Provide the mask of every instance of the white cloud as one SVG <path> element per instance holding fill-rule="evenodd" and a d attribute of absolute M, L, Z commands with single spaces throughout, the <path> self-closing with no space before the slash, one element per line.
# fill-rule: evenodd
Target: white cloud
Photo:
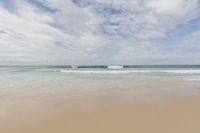
<path fill-rule="evenodd" d="M 149 59 L 153 59 L 157 61 L 170 57 L 162 48 L 162 44 L 159 44 L 153 41 L 154 40 L 166 37 L 170 31 L 175 30 L 178 25 L 185 24 L 198 17 L 199 8 L 198 0 L 175 0 L 171 1 L 165 0 L 110 0 L 74 0 L 74 2 L 69 0 L 38 0 L 42 6 L 40 6 L 23 1 L 15 0 L 16 11 L 12 12 L 8 11 L 5 7 L 0 7 L 0 63 L 21 64 L 90 64 L 129 63 L 135 61 L 140 63 L 145 62 Z M 57 9 L 54 13 L 48 11 L 47 9 Z"/>
<path fill-rule="evenodd" d="M 189 45 L 193 44 L 198 45 L 198 44 L 200 41 L 200 30 L 193 32 L 187 36 L 186 37 L 184 40 L 184 43 L 188 45 Z"/>
<path fill-rule="evenodd" d="M 191 2 L 192 4 L 192 7 L 197 6 L 192 3 L 194 3 L 198 2 L 196 1 L 198 0 L 187 1 L 189 0 L 175 0 L 171 1 L 167 0 L 149 0 L 147 1 L 146 2 L 146 6 L 152 9 L 155 13 L 163 15 L 181 16 L 185 15 L 185 14 L 187 11 L 192 9 L 193 11 L 193 8 L 191 8 Z"/>

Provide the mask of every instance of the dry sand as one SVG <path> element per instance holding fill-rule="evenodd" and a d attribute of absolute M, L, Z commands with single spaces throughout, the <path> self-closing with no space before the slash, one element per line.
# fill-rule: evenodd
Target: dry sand
<path fill-rule="evenodd" d="M 128 103 L 117 103 L 95 106 L 94 107 L 95 103 L 89 104 L 85 107 L 72 107 L 72 105 L 64 105 L 48 106 L 48 102 L 42 104 L 38 101 L 39 104 L 29 102 L 28 104 L 24 104 L 18 105 L 14 107 L 10 106 L 5 112 L 1 111 L 1 115 L 0 124 L 0 133 L 200 133 L 200 97 L 195 97 L 189 98 L 182 100 L 176 100 L 165 103 L 159 104 L 150 104 Z M 83 103 L 87 101 L 80 101 L 80 105 L 86 103 Z"/>

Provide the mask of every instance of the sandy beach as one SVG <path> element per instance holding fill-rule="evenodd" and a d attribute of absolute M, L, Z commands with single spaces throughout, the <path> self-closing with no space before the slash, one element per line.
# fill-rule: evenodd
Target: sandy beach
<path fill-rule="evenodd" d="M 78 70 L 72 74 L 73 70 L 62 72 L 63 68 L 21 68 L 2 68 L 0 80 L 0 133 L 200 133 L 200 124 L 200 97 L 199 70 L 194 74 L 189 70 L 176 69 L 172 70 L 164 69 L 160 72 L 150 72 L 149 68 L 144 71 L 132 69 L 130 70 L 106 70 L 102 69 L 92 70 Z M 85 73 L 87 72 L 94 72 L 92 73 Z"/>
<path fill-rule="evenodd" d="M 140 133 L 187 133 L 199 133 L 200 131 L 199 122 L 200 124 L 200 96 L 194 96 L 196 97 L 187 98 L 183 100 L 176 100 L 168 102 L 161 104 L 148 104 L 136 103 L 132 104 L 128 103 L 119 104 L 119 103 L 95 105 L 95 102 L 86 105 L 86 100 L 77 101 L 80 103 L 77 107 L 68 104 L 49 106 L 48 102 L 44 103 L 45 102 L 36 101 L 41 104 L 33 103 L 20 103 L 17 107 L 13 107 L 8 110 L 4 113 L 8 115 L 10 112 L 10 115 L 0 120 L 0 132 L 3 133 L 67 133 L 65 132 L 75 133 L 131 133 L 135 132 Z M 85 108 L 79 105 L 85 105 Z"/>

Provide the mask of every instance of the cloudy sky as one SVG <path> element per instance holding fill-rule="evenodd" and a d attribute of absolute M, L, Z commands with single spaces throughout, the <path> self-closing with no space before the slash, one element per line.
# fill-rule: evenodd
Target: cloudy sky
<path fill-rule="evenodd" d="M 200 64 L 200 0 L 0 0 L 0 65 L 10 64 L 15 65 L 50 64 L 54 65 L 75 64 L 89 65 L 100 64 Z"/>

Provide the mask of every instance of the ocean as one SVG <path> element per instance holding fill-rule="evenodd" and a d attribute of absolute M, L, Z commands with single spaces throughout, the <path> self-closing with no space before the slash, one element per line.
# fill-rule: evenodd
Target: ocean
<path fill-rule="evenodd" d="M 182 98 L 199 94 L 200 90 L 200 66 L 196 65 L 152 65 L 148 66 L 4 66 L 0 67 L 0 95 L 1 101 L 11 101 L 15 98 L 15 101 L 25 99 L 29 99 L 41 97 L 51 97 L 58 96 L 62 95 L 66 93 L 77 92 L 67 96 L 69 98 L 81 98 L 89 94 L 96 98 L 100 101 L 104 102 L 104 99 L 110 99 L 110 101 L 115 101 L 119 102 L 119 100 L 132 102 L 141 100 L 149 102 L 150 101 L 163 101 L 172 99 L 177 98 Z"/>

